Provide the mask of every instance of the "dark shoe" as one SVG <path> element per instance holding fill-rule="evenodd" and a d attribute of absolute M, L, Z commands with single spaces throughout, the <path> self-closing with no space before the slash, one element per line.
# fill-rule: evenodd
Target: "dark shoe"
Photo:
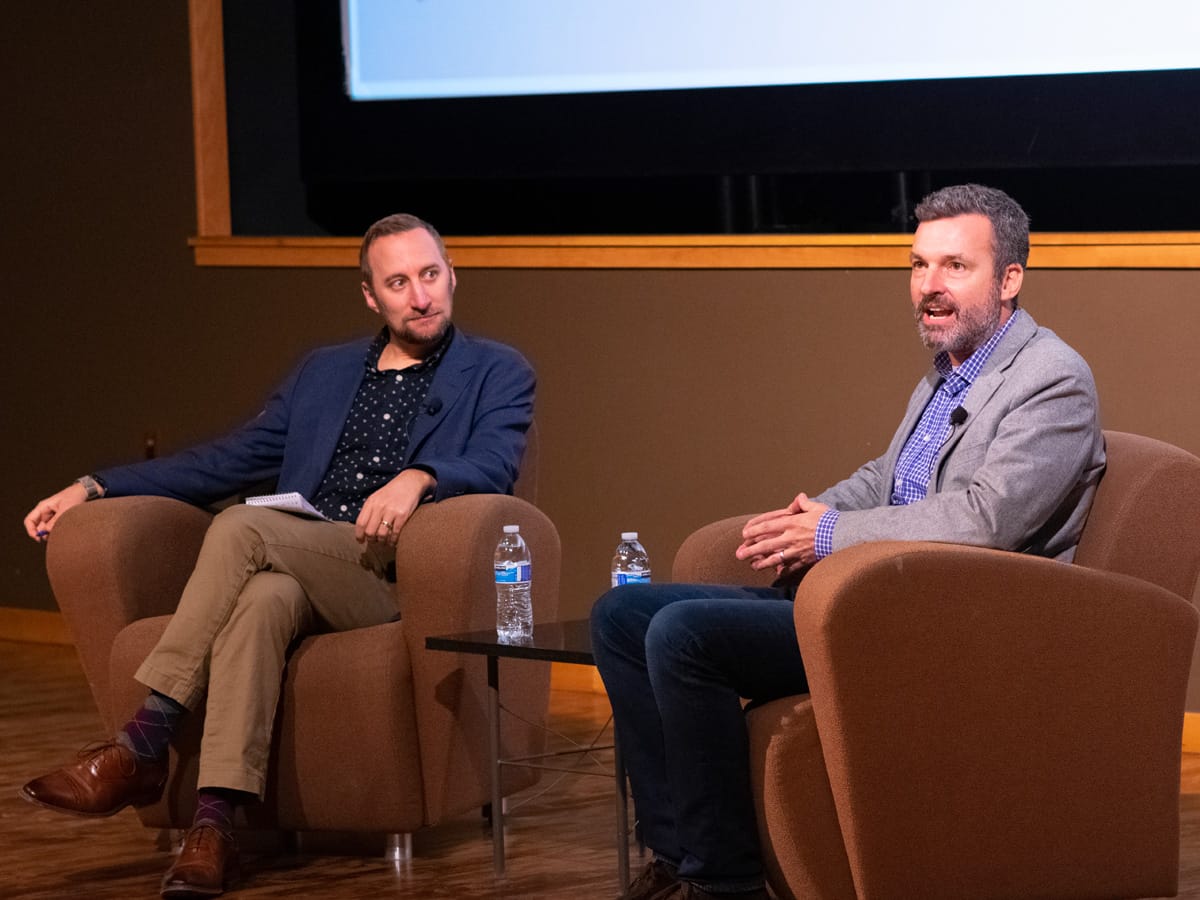
<path fill-rule="evenodd" d="M 160 896 L 167 898 L 207 897 L 219 895 L 236 879 L 238 864 L 238 849 L 233 836 L 210 824 L 201 824 L 192 827 L 185 835 L 179 855 L 163 877 Z"/>
<path fill-rule="evenodd" d="M 680 881 L 674 890 L 668 890 L 657 896 L 654 900 L 769 900 L 769 895 L 764 887 L 745 892 L 729 893 L 719 893 L 708 891 L 692 883 Z"/>
<path fill-rule="evenodd" d="M 129 749 L 115 741 L 85 748 L 79 752 L 79 762 L 59 769 L 25 784 L 20 793 L 24 799 L 50 809 L 80 816 L 107 817 L 130 805 L 144 805 L 156 801 L 161 795 L 169 767 L 166 761 L 142 761 Z"/>
<path fill-rule="evenodd" d="M 649 863 L 621 896 L 617 900 L 651 900 L 679 884 L 673 867 L 655 858 Z"/>

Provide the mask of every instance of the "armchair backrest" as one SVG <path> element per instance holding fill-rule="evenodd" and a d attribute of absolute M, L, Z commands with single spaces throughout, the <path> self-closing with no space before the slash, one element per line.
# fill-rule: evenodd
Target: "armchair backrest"
<path fill-rule="evenodd" d="M 1172 445 L 1145 436 L 1105 430 L 1107 465 L 1075 555 L 1075 563 L 1086 567 L 1130 575 L 1158 585 L 1191 601 L 1200 571 L 1200 458 Z"/>

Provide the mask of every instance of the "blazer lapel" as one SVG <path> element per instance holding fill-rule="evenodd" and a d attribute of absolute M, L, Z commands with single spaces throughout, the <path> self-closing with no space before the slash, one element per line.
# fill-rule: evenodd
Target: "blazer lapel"
<path fill-rule="evenodd" d="M 1037 325 L 1027 312 L 1023 312 L 989 358 L 983 370 L 972 385 L 963 406 L 967 413 L 967 417 L 962 427 L 953 429 L 939 456 L 939 468 L 975 421 L 980 420 L 980 413 L 1004 383 L 1006 372 L 1022 349 L 1037 331 Z"/>
<path fill-rule="evenodd" d="M 361 349 L 355 348 L 357 365 L 346 365 L 333 368 L 328 372 L 327 379 L 321 386 L 322 395 L 317 414 L 316 424 L 307 438 L 310 442 L 309 465 L 313 480 L 312 492 L 315 492 L 331 463 L 355 397 L 365 375 L 365 361 L 366 343 Z"/>
<path fill-rule="evenodd" d="M 470 381 L 470 373 L 476 364 L 476 356 L 468 338 L 461 332 L 457 332 L 438 367 L 422 409 L 416 415 L 412 421 L 405 463 L 411 461 L 423 444 L 463 398 Z"/>

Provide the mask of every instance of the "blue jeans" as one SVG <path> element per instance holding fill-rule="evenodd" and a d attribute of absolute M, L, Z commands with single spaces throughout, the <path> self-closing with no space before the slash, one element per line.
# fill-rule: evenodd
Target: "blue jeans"
<path fill-rule="evenodd" d="M 682 584 L 646 584 L 620 586 L 601 596 L 590 613 L 593 651 L 613 708 L 616 731 L 628 773 L 642 837 L 656 855 L 679 865 L 679 877 L 714 891 L 749 890 L 763 885 L 763 873 L 749 776 L 748 739 L 741 698 L 763 701 L 808 691 L 788 594 L 784 589 Z"/>

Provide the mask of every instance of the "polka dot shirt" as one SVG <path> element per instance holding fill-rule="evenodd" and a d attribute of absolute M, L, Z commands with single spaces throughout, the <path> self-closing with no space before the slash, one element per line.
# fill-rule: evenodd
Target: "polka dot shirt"
<path fill-rule="evenodd" d="M 378 370 L 378 361 L 389 337 L 385 327 L 372 343 L 365 358 L 365 374 L 354 399 L 331 463 L 312 501 L 316 508 L 331 519 L 352 522 L 356 520 L 366 498 L 396 476 L 403 466 L 413 419 L 421 412 L 437 367 L 454 336 L 453 326 L 431 355 L 419 364 L 402 369 Z"/>

